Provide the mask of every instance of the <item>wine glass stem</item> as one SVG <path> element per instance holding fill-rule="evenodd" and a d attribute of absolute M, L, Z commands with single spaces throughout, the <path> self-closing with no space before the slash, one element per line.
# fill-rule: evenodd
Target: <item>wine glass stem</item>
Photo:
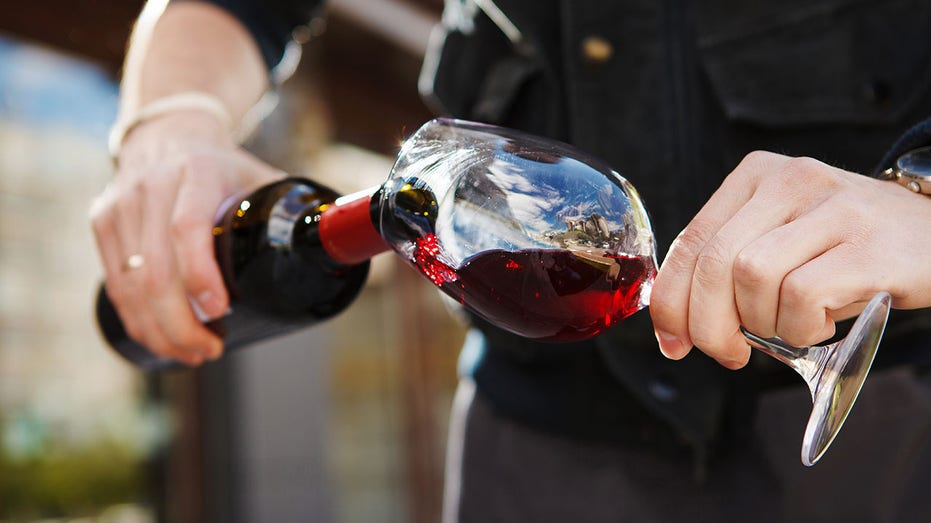
<path fill-rule="evenodd" d="M 741 332 L 753 347 L 784 363 L 801 375 L 808 385 L 813 397 L 818 382 L 837 343 L 821 346 L 796 347 L 787 343 L 778 337 L 770 338 L 763 338 L 752 333 L 741 327 Z"/>

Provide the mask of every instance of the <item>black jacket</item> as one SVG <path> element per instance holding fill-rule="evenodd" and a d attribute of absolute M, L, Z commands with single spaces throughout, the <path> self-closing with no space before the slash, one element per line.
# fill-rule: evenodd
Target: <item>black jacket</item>
<path fill-rule="evenodd" d="M 516 45 L 480 10 L 470 19 L 470 2 L 447 2 L 448 33 L 433 85 L 436 106 L 455 115 L 516 127 L 562 139 L 607 160 L 637 187 L 651 212 L 661 256 L 669 244 L 744 155 L 756 149 L 815 158 L 855 172 L 873 173 L 907 149 L 931 143 L 927 119 L 931 109 L 931 4 L 922 0 L 886 1 L 837 0 L 770 2 L 644 0 L 573 2 L 554 0 L 499 0 L 497 4 L 524 36 Z M 755 395 L 768 387 L 800 381 L 766 357 L 755 357 L 749 369 L 734 374 L 694 352 L 683 362 L 670 362 L 660 357 L 645 310 L 591 343 L 560 348 L 524 341 L 484 327 L 491 347 L 473 371 L 482 391 L 501 407 L 533 423 L 585 437 L 640 441 L 646 445 L 675 446 L 678 440 L 703 451 L 734 441 L 750 423 Z M 927 312 L 895 311 L 877 365 L 931 360 L 931 321 Z M 674 429 L 665 439 L 663 424 Z"/>
<path fill-rule="evenodd" d="M 563 140 L 603 158 L 636 185 L 651 212 L 661 253 L 746 153 L 756 149 L 815 158 L 855 172 L 870 173 L 908 148 L 931 143 L 927 118 L 931 113 L 931 6 L 926 0 L 788 0 L 780 2 L 653 0 L 497 0 L 497 5 L 521 34 L 520 41 L 508 40 L 502 27 L 468 0 L 446 0 L 445 31 L 426 63 L 422 85 L 437 110 L 454 116 L 500 124 Z M 781 383 L 801 383 L 768 359 L 755 357 L 748 371 L 729 372 L 695 351 L 681 363 L 664 360 L 657 348 L 645 310 L 593 341 L 570 345 L 547 345 L 519 339 L 476 321 L 488 339 L 488 349 L 472 370 L 480 391 L 505 412 L 534 425 L 578 437 L 624 441 L 668 449 L 690 447 L 705 452 L 731 440 L 748 426 L 757 392 Z M 277 61 L 294 25 L 306 22 L 317 2 L 278 0 L 275 6 L 242 0 L 217 0 L 243 19 L 256 36 L 269 66 Z M 931 359 L 931 319 L 927 313 L 895 311 L 878 364 Z"/>

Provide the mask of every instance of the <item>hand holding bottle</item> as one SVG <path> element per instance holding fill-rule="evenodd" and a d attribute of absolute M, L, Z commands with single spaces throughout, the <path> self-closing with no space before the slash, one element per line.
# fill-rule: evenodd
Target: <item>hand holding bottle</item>
<path fill-rule="evenodd" d="M 193 365 L 218 357 L 222 351 L 223 341 L 202 324 L 191 304 L 191 300 L 211 319 L 223 314 L 228 306 L 229 300 L 214 254 L 212 230 L 217 209 L 226 198 L 268 183 L 283 176 L 280 172 L 239 148 L 219 122 L 209 114 L 193 111 L 179 111 L 149 120 L 136 127 L 126 136 L 120 152 L 118 173 L 91 208 L 91 221 L 106 275 L 106 290 L 130 336 L 160 356 Z"/>
<path fill-rule="evenodd" d="M 645 306 L 655 267 L 653 238 L 648 219 L 633 187 L 612 169 L 570 146 L 511 130 L 463 121 L 438 119 L 425 124 L 405 142 L 385 184 L 344 197 L 308 179 L 287 178 L 231 200 L 209 225 L 205 213 L 197 214 L 198 226 L 211 234 L 220 275 L 227 288 L 231 312 L 206 327 L 222 335 L 227 350 L 316 323 L 341 311 L 353 300 L 364 283 L 370 257 L 392 249 L 448 295 L 488 321 L 522 336 L 547 341 L 576 341 L 596 335 Z M 106 299 L 98 301 L 98 320 L 109 343 L 128 359 L 146 370 L 173 365 L 169 353 L 157 358 L 139 344 L 148 345 L 148 340 L 126 332 Z M 185 221 L 178 234 L 187 234 L 193 219 Z M 173 312 L 151 306 L 153 316 Z M 194 251 L 177 249 L 178 258 Z M 183 268 L 187 260 L 174 261 Z"/>

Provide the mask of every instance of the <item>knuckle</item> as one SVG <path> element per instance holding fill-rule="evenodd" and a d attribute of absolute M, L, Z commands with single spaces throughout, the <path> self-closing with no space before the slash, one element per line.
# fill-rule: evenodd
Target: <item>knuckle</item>
<path fill-rule="evenodd" d="M 707 328 L 693 327 L 690 331 L 690 337 L 694 346 L 698 348 L 703 352 L 717 359 L 726 351 L 725 347 L 721 344 L 721 336 Z"/>
<path fill-rule="evenodd" d="M 745 287 L 752 288 L 757 288 L 767 283 L 771 278 L 772 272 L 767 261 L 764 257 L 745 251 L 739 252 L 734 261 L 733 273 L 735 284 Z"/>
<path fill-rule="evenodd" d="M 730 269 L 731 264 L 731 260 L 727 250 L 720 242 L 709 242 L 701 251 L 696 259 L 695 272 L 695 279 L 699 282 L 705 284 L 717 284 L 721 282 L 722 278 L 726 277 Z"/>
<path fill-rule="evenodd" d="M 799 318 L 800 321 L 789 326 L 782 328 L 778 334 L 782 340 L 791 345 L 798 347 L 804 347 L 815 343 L 821 341 L 821 333 L 824 329 L 824 324 L 820 321 L 816 321 L 816 315 L 807 315 L 803 318 Z"/>
<path fill-rule="evenodd" d="M 115 223 L 112 214 L 109 209 L 99 208 L 92 208 L 89 214 L 89 220 L 91 227 L 91 229 L 96 236 L 100 237 L 106 234 L 106 232 L 112 230 Z"/>
<path fill-rule="evenodd" d="M 785 163 L 778 178 L 783 186 L 804 190 L 806 194 L 816 194 L 822 191 L 838 190 L 845 182 L 839 171 L 816 159 L 809 157 L 802 156 L 789 158 Z"/>
<path fill-rule="evenodd" d="M 149 263 L 137 270 L 142 272 L 141 276 L 142 286 L 146 293 L 151 296 L 161 296 L 169 286 L 170 278 L 167 268 L 163 267 L 166 264 Z"/>
<path fill-rule="evenodd" d="M 780 291 L 780 303 L 784 305 L 787 310 L 800 310 L 806 308 L 811 300 L 810 284 L 795 272 L 786 276 L 783 281 Z"/>
<path fill-rule="evenodd" d="M 756 166 L 758 165 L 772 162 L 778 155 L 769 151 L 759 150 L 755 150 L 746 154 L 738 164 L 742 167 Z"/>
<path fill-rule="evenodd" d="M 195 213 L 189 210 L 181 210 L 172 214 L 169 226 L 171 236 L 176 240 L 184 240 L 188 238 L 193 234 L 197 234 L 209 227 L 209 223 Z"/>
<path fill-rule="evenodd" d="M 664 299 L 659 299 L 655 300 L 651 297 L 649 308 L 649 313 L 655 329 L 679 335 L 687 333 L 687 310 L 683 310 L 683 307 L 674 305 L 674 302 Z"/>
<path fill-rule="evenodd" d="M 126 185 L 123 190 L 121 195 L 118 199 L 118 201 L 126 201 L 128 195 L 134 195 L 137 197 L 145 193 L 149 185 L 151 184 L 154 177 L 142 176 L 131 176 L 125 183 Z"/>
<path fill-rule="evenodd" d="M 807 178 L 814 176 L 820 176 L 824 172 L 823 163 L 810 157 L 802 156 L 797 157 L 792 157 L 787 159 L 784 165 L 783 174 L 791 176 L 803 176 Z"/>
<path fill-rule="evenodd" d="M 673 245 L 673 252 L 678 259 L 683 260 L 696 257 L 700 254 L 708 240 L 713 236 L 713 232 L 712 228 L 699 220 L 695 220 L 686 227 L 676 238 Z"/>
<path fill-rule="evenodd" d="M 761 173 L 765 173 L 771 170 L 770 167 L 776 164 L 781 160 L 782 156 L 768 151 L 758 150 L 754 150 L 744 156 L 733 171 L 733 177 L 752 179 L 760 177 Z"/>
<path fill-rule="evenodd" d="M 781 163 L 768 171 L 761 183 L 765 188 L 765 193 L 779 198 L 792 200 L 803 199 L 808 195 L 817 193 L 815 187 L 822 188 L 827 184 L 833 183 L 823 163 L 808 157 L 790 157 L 783 159 Z"/>
<path fill-rule="evenodd" d="M 196 296 L 206 290 L 212 290 L 215 280 L 213 276 L 214 273 L 210 270 L 208 265 L 203 263 L 197 263 L 193 262 L 184 264 L 181 274 L 181 278 L 186 289 L 190 290 L 192 295 Z M 216 295 L 216 290 L 211 293 Z"/>
<path fill-rule="evenodd" d="M 213 173 L 216 169 L 218 160 L 216 156 L 202 151 L 191 151 L 183 156 L 179 161 L 177 172 L 181 178 L 195 176 L 199 177 Z"/>
<path fill-rule="evenodd" d="M 665 292 L 658 292 L 655 285 L 652 293 L 651 293 L 649 306 L 650 314 L 654 321 L 663 322 L 668 321 L 672 318 L 681 313 L 680 308 L 675 307 L 671 299 L 667 298 Z"/>

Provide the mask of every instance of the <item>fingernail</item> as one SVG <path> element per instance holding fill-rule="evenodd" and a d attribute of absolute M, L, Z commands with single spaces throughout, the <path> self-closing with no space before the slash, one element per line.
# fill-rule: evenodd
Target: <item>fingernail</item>
<path fill-rule="evenodd" d="M 210 346 L 207 351 L 207 357 L 210 361 L 214 361 L 218 359 L 222 356 L 223 352 L 223 347 L 222 343 L 218 343 Z"/>
<path fill-rule="evenodd" d="M 222 314 L 223 310 L 219 300 L 215 294 L 208 290 L 206 290 L 197 295 L 195 311 L 201 321 L 205 322 L 218 317 Z"/>
<path fill-rule="evenodd" d="M 731 370 L 738 370 L 742 368 L 746 365 L 746 362 L 739 361 L 733 360 L 716 360 L 719 364 Z"/>
<path fill-rule="evenodd" d="M 687 344 L 672 334 L 656 329 L 655 334 L 661 353 L 667 358 L 673 360 L 678 360 L 684 357 L 690 348 Z"/>

